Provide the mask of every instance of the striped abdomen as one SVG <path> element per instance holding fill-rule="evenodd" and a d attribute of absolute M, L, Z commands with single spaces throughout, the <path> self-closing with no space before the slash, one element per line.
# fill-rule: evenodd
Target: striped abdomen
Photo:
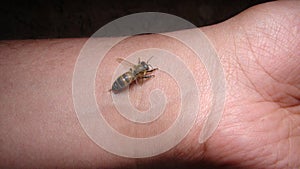
<path fill-rule="evenodd" d="M 123 74 L 116 79 L 112 86 L 112 91 L 119 91 L 128 86 L 135 80 L 134 78 L 134 74 L 133 76 L 132 72 L 127 72 Z"/>

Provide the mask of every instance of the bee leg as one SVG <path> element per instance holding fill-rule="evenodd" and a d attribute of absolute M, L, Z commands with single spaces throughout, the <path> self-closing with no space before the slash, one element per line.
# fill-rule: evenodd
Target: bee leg
<path fill-rule="evenodd" d="M 154 75 L 145 75 L 137 79 L 136 80 L 136 84 L 140 86 L 142 86 L 144 82 L 144 78 L 145 79 L 151 78 L 156 76 Z"/>
<path fill-rule="evenodd" d="M 141 80 L 141 82 L 140 86 L 142 86 L 144 82 L 144 78 L 143 77 L 147 76 L 147 71 L 144 71 L 142 76 L 141 77 L 137 79 L 137 82 Z"/>
<path fill-rule="evenodd" d="M 136 84 L 140 86 L 144 85 L 143 84 L 143 80 L 144 82 L 143 78 L 139 78 L 137 79 L 136 80 Z"/>
<path fill-rule="evenodd" d="M 147 70 L 147 72 L 152 72 L 156 70 L 158 70 L 158 68 L 153 68 L 155 69 Z"/>
<path fill-rule="evenodd" d="M 143 79 L 155 77 L 155 75 L 146 75 L 142 77 Z"/>

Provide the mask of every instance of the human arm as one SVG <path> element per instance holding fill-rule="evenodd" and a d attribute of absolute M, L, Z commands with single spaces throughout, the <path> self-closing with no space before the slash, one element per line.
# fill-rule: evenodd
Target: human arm
<path fill-rule="evenodd" d="M 63 168 L 108 168 L 127 167 L 131 168 L 135 166 L 144 167 L 181 165 L 186 166 L 190 165 L 201 166 L 202 164 L 256 168 L 296 168 L 300 166 L 297 160 L 299 153 L 299 65 L 299 3 L 291 1 L 285 2 L 275 2 L 255 7 L 223 23 L 202 29 L 213 43 L 217 50 L 224 68 L 227 82 L 227 94 L 225 108 L 222 120 L 217 130 L 209 140 L 203 145 L 198 144 L 199 123 L 180 144 L 170 151 L 159 156 L 147 159 L 131 159 L 119 157 L 106 152 L 91 141 L 83 131 L 76 117 L 72 101 L 72 77 L 76 59 L 86 39 L 38 40 L 1 42 L 1 164 L 18 168 L 22 167 L 29 168 L 35 167 L 50 168 L 58 167 Z M 184 56 L 185 51 L 181 48 L 169 44 L 170 48 Z M 161 45 L 168 46 L 168 40 L 160 40 Z M 153 35 L 146 35 L 147 39 L 155 42 L 156 38 L 151 39 Z M 117 50 L 115 54 L 121 54 L 125 51 Z M 202 83 L 203 79 L 199 78 L 197 82 Z"/>

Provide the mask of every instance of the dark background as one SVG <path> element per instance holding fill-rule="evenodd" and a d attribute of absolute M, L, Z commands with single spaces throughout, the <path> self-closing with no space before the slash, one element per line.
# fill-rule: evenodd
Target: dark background
<path fill-rule="evenodd" d="M 150 0 L 146 1 L 138 0 L 123 1 L 119 0 L 104 1 L 98 0 L 38 0 L 12 1 L 1 2 L 0 9 L 0 18 L 1 22 L 0 33 L 0 39 L 29 39 L 52 38 L 63 38 L 86 37 L 90 36 L 101 27 L 107 23 L 113 20 L 126 15 L 139 12 L 162 12 L 172 14 L 183 18 L 198 26 L 202 26 L 214 24 L 225 20 L 252 6 L 260 3 L 267 2 L 267 0 L 217 0 L 213 1 L 205 0 L 187 0 L 183 1 L 167 0 Z"/>

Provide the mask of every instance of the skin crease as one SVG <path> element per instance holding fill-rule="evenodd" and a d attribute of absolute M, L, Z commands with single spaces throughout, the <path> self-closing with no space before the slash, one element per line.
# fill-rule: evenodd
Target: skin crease
<path fill-rule="evenodd" d="M 0 93 L 5 93 L 0 95 L 0 168 L 177 168 L 197 168 L 204 167 L 212 168 L 300 168 L 300 100 L 300 14 L 300 1 L 280 1 L 263 4 L 253 7 L 222 23 L 207 27 L 202 29 L 214 45 L 223 64 L 227 82 L 226 104 L 222 119 L 218 128 L 211 138 L 205 144 L 199 145 L 197 141 L 199 133 L 196 126 L 180 144 L 170 151 L 159 156 L 145 159 L 128 159 L 116 156 L 104 151 L 93 143 L 82 130 L 74 113 L 72 102 L 70 85 L 75 61 L 86 39 L 45 40 L 39 41 L 8 41 L 0 43 Z M 43 56 L 37 59 L 35 55 L 46 56 L 50 56 L 45 63 Z"/>

